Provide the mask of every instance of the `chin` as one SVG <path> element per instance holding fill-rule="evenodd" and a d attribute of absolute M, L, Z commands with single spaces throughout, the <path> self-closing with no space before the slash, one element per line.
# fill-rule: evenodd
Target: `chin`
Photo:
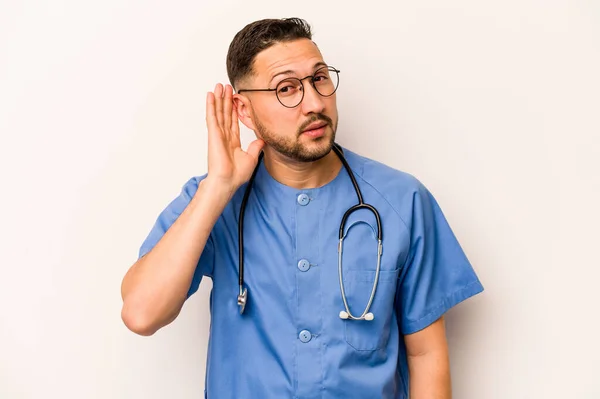
<path fill-rule="evenodd" d="M 334 143 L 334 139 L 333 135 L 325 135 L 318 138 L 314 138 L 310 140 L 311 141 L 301 146 L 303 147 L 302 156 L 305 160 L 310 161 L 316 161 L 328 155 L 331 150 Z"/>

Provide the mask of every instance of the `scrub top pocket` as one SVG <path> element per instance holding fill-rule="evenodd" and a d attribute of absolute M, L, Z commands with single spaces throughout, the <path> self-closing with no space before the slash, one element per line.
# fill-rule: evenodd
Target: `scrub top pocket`
<path fill-rule="evenodd" d="M 372 351 L 386 347 L 389 339 L 392 319 L 394 302 L 399 269 L 389 271 L 380 270 L 378 284 L 370 311 L 374 314 L 374 319 L 370 321 L 364 320 L 344 320 L 345 327 L 345 340 L 353 349 L 364 351 Z M 345 281 L 346 295 L 350 309 L 358 317 L 368 302 L 375 278 L 375 270 L 352 270 L 347 272 Z"/>

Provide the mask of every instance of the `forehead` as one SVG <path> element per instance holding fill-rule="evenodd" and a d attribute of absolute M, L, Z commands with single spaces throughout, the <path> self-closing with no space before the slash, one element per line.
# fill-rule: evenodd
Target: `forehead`
<path fill-rule="evenodd" d="M 318 62 L 323 62 L 322 56 L 317 46 L 310 39 L 299 39 L 293 41 L 276 43 L 276 44 L 261 52 L 256 56 L 253 69 L 257 80 L 264 81 L 269 81 L 273 75 L 283 71 L 292 71 L 296 74 L 304 76 L 313 72 L 314 65 Z"/>

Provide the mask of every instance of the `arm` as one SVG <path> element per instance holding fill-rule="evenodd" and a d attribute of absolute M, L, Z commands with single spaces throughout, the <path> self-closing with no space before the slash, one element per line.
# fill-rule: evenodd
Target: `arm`
<path fill-rule="evenodd" d="M 131 330 L 141 335 L 152 335 L 159 329 L 170 323 L 178 316 L 185 301 L 199 260 L 215 223 L 234 193 L 244 182 L 248 181 L 257 163 L 259 154 L 265 143 L 260 140 L 256 140 L 250 144 L 247 151 L 242 151 L 239 134 L 239 123 L 236 110 L 233 106 L 232 89 L 229 85 L 224 89 L 219 83 L 213 92 L 207 93 L 206 118 L 208 130 L 208 176 L 200 184 L 197 191 L 184 210 L 173 223 L 150 252 L 139 259 L 128 271 L 123 279 L 121 290 L 123 302 L 121 316 L 126 326 Z"/>
<path fill-rule="evenodd" d="M 407 349 L 410 380 L 410 395 L 411 399 L 451 399 L 451 383 L 448 350 L 443 317 L 442 317 L 429 326 L 418 332 L 405 336 L 405 341 Z"/>
<path fill-rule="evenodd" d="M 126 326 L 132 331 L 141 335 L 151 335 L 159 329 L 173 321 L 179 313 L 185 301 L 197 265 L 213 226 L 229 200 L 230 194 L 220 185 L 207 178 L 201 182 L 196 193 L 186 208 L 151 251 L 137 261 L 128 271 L 123 280 L 121 289 L 123 302 L 121 316 Z"/>

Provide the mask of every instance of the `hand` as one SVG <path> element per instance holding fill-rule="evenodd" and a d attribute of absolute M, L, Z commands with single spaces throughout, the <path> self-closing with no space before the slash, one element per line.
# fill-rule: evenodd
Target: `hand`
<path fill-rule="evenodd" d="M 206 119 L 208 130 L 208 178 L 214 182 L 227 187 L 233 192 L 244 183 L 249 180 L 257 163 L 260 152 L 264 146 L 264 141 L 256 140 L 251 143 L 246 151 L 242 151 L 239 134 L 239 123 L 237 113 L 232 101 L 233 91 L 232 86 L 226 85 L 224 89 L 221 84 L 217 84 L 214 93 L 210 92 L 207 94 Z"/>

